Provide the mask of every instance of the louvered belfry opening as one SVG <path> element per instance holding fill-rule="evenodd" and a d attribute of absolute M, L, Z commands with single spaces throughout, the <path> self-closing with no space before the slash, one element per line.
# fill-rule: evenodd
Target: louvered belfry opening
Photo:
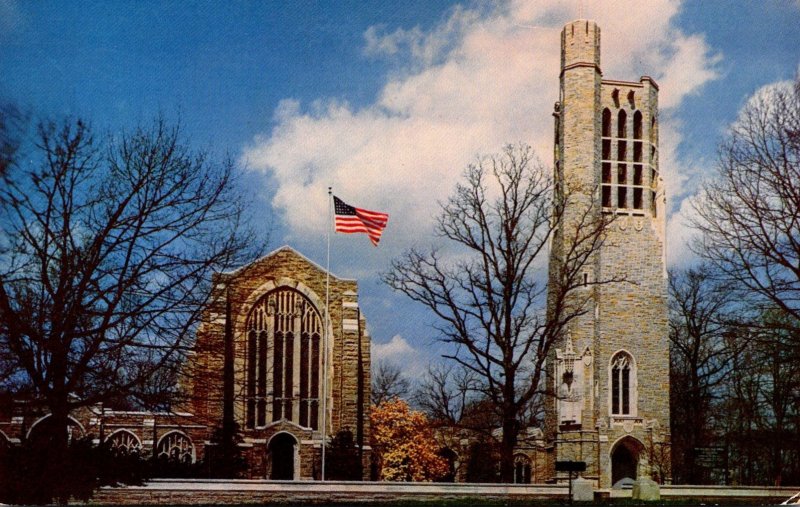
<path fill-rule="evenodd" d="M 245 427 L 252 429 L 265 426 L 269 423 L 285 419 L 306 427 L 319 429 L 319 411 L 322 321 L 319 310 L 300 292 L 288 287 L 280 287 L 264 295 L 253 307 L 247 319 L 245 369 L 246 375 L 245 412 Z"/>

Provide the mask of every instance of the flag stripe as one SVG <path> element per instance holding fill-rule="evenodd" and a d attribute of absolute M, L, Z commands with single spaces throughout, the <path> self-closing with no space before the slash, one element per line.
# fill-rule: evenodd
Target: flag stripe
<path fill-rule="evenodd" d="M 347 204 L 337 197 L 334 196 L 335 216 L 335 231 L 345 233 L 366 233 L 372 242 L 376 247 L 381 237 L 382 233 L 388 222 L 389 214 L 354 207 Z"/>

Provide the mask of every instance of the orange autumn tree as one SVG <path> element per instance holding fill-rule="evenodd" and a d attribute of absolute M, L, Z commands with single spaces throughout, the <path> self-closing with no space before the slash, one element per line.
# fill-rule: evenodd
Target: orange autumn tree
<path fill-rule="evenodd" d="M 389 481 L 433 481 L 446 475 L 449 471 L 448 462 L 437 453 L 438 449 L 426 417 L 422 412 L 410 410 L 406 401 L 395 398 L 373 407 L 371 415 L 373 450 L 376 454 L 380 472 L 379 479 Z"/>

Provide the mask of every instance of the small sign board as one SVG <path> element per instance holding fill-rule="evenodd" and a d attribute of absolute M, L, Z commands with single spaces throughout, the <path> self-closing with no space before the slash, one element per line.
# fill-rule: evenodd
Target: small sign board
<path fill-rule="evenodd" d="M 724 468 L 724 464 L 726 460 L 725 447 L 694 447 L 695 459 L 695 463 L 700 466 L 711 469 Z"/>
<path fill-rule="evenodd" d="M 555 471 L 566 472 L 584 472 L 586 469 L 586 462 L 582 461 L 556 461 L 555 466 Z"/>

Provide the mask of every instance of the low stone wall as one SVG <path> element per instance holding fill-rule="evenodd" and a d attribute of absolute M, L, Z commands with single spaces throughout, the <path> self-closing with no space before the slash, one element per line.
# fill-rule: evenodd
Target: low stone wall
<path fill-rule="evenodd" d="M 800 488 L 792 487 L 765 487 L 743 486 L 703 486 L 681 485 L 660 485 L 660 496 L 662 501 L 675 502 L 686 502 L 690 504 L 711 503 L 724 505 L 729 504 L 771 505 L 778 504 L 800 491 Z M 632 489 L 603 489 L 595 491 L 595 497 L 613 502 L 617 500 L 625 501 L 632 498 Z"/>
<path fill-rule="evenodd" d="M 741 486 L 702 486 L 680 485 L 661 486 L 661 497 L 665 500 L 703 500 L 707 502 L 723 503 L 730 502 L 751 502 L 755 504 L 778 504 L 800 491 L 800 487 L 763 487 Z"/>
<path fill-rule="evenodd" d="M 431 483 L 341 482 L 237 480 L 155 479 L 142 486 L 132 486 L 117 488 L 101 488 L 90 503 L 123 505 L 142 504 L 285 504 L 372 503 L 439 500 L 463 501 L 465 505 L 475 501 L 524 502 L 535 500 L 567 501 L 568 485 L 457 484 Z M 661 501 L 685 501 L 689 503 L 745 503 L 757 505 L 777 504 L 795 494 L 799 488 L 713 486 L 660 486 Z M 631 497 L 631 490 L 604 490 L 595 490 L 595 500 L 615 502 Z"/>
<path fill-rule="evenodd" d="M 275 503 L 279 504 L 368 503 L 437 500 L 462 500 L 466 502 L 471 499 L 507 501 L 522 501 L 540 499 L 567 499 L 568 489 L 566 485 L 453 484 L 439 483 L 408 483 L 284 481 L 246 480 L 175 480 L 155 479 L 142 486 L 130 486 L 118 488 L 100 488 L 90 503 L 101 504 L 257 504 Z"/>

